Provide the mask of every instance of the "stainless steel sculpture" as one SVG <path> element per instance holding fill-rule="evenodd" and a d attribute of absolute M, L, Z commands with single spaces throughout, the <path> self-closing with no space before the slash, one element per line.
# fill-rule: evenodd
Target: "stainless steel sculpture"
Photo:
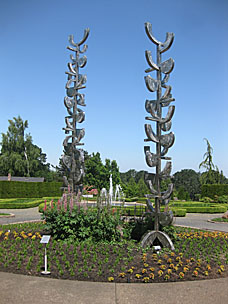
<path fill-rule="evenodd" d="M 68 46 L 67 49 L 75 53 L 76 56 L 70 55 L 71 62 L 68 63 L 68 67 L 69 71 L 66 72 L 68 79 L 66 85 L 66 96 L 64 99 L 64 105 L 67 107 L 68 116 L 65 117 L 66 127 L 62 129 L 65 130 L 65 134 L 71 134 L 66 136 L 63 142 L 64 149 L 64 153 L 62 160 L 69 173 L 69 178 L 64 177 L 65 186 L 70 186 L 72 192 L 76 193 L 77 196 L 78 191 L 82 192 L 82 180 L 85 173 L 84 166 L 84 152 L 82 149 L 78 149 L 77 146 L 85 145 L 81 141 L 85 134 L 85 128 L 79 129 L 77 127 L 77 123 L 82 123 L 85 119 L 85 114 L 83 110 L 78 107 L 81 106 L 85 106 L 85 95 L 81 93 L 81 90 L 85 88 L 85 84 L 87 80 L 86 75 L 79 74 L 79 69 L 84 67 L 87 62 L 87 58 L 84 54 L 81 58 L 80 55 L 86 52 L 88 46 L 84 43 L 88 37 L 89 33 L 89 28 L 84 30 L 84 36 L 80 42 L 76 43 L 75 44 L 73 34 L 68 37 L 71 46 Z M 83 48 L 80 47 L 84 44 Z"/>
<path fill-rule="evenodd" d="M 174 38 L 174 33 L 167 33 L 165 42 L 158 41 L 152 34 L 152 26 L 148 21 L 145 25 L 146 33 L 150 40 L 156 45 L 157 53 L 157 62 L 153 62 L 151 51 L 146 51 L 145 53 L 147 62 L 150 67 L 144 72 L 148 73 L 156 71 L 156 80 L 149 75 L 145 76 L 145 81 L 147 88 L 150 92 L 156 92 L 156 100 L 146 100 L 145 107 L 150 116 L 146 117 L 147 121 L 155 122 L 156 132 L 153 131 L 151 124 L 145 124 L 146 142 L 153 141 L 156 145 L 156 153 L 152 153 L 150 150 L 150 146 L 145 146 L 144 149 L 147 166 L 156 168 L 156 174 L 145 174 L 145 180 L 150 190 L 151 194 L 147 195 L 147 205 L 152 215 L 155 219 L 155 231 L 150 232 L 142 239 L 142 247 L 152 245 L 156 238 L 160 241 L 163 246 L 174 249 L 173 245 L 169 237 L 164 233 L 159 231 L 159 224 L 164 225 L 162 226 L 168 225 L 172 222 L 173 216 L 172 211 L 168 211 L 168 205 L 173 189 L 173 184 L 169 184 L 168 188 L 165 192 L 161 192 L 161 180 L 170 176 L 172 167 L 171 158 L 166 156 L 169 148 L 173 145 L 175 137 L 172 132 L 164 134 L 162 132 L 168 132 L 171 128 L 171 120 L 175 110 L 175 106 L 169 104 L 175 100 L 172 96 L 171 91 L 172 87 L 168 85 L 169 75 L 172 71 L 174 67 L 174 60 L 171 58 L 162 62 L 161 54 L 167 51 L 172 45 Z M 162 108 L 169 107 L 165 117 L 162 116 Z M 166 205 L 165 212 L 161 212 L 160 209 L 161 204 Z M 155 209 L 153 206 L 149 198 L 155 198 Z M 167 161 L 163 169 L 161 168 L 162 159 Z M 162 92 L 162 88 L 165 88 L 164 92 Z"/>

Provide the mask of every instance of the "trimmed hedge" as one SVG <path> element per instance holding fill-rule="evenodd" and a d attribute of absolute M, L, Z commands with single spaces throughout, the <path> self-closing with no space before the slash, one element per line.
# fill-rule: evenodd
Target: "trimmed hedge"
<path fill-rule="evenodd" d="M 10 199 L 12 200 L 0 200 L 0 209 L 16 209 L 33 208 L 39 206 L 40 204 L 43 200 L 39 199 L 35 199 L 31 201 L 32 200 L 25 200 L 21 202 L 18 199 L 14 200 Z"/>
<path fill-rule="evenodd" d="M 32 182 L 4 181 L 0 181 L 0 198 L 41 198 L 45 196 L 61 196 L 61 192 L 60 187 L 61 189 L 62 183 L 60 182 Z"/>
<path fill-rule="evenodd" d="M 212 206 L 210 207 L 185 207 L 187 213 L 223 213 L 227 211 L 227 208 L 224 206 L 218 206 L 212 207 Z"/>
<path fill-rule="evenodd" d="M 228 195 L 228 184 L 204 184 L 206 185 L 202 185 L 201 190 L 201 196 L 204 197 L 209 197 L 213 199 L 214 199 L 215 195 L 219 196 Z"/>
<path fill-rule="evenodd" d="M 213 204 L 209 203 L 197 202 L 172 202 L 168 205 L 171 207 L 178 207 L 176 208 L 182 207 L 186 208 L 187 207 L 209 207 Z M 214 207 L 214 204 L 213 205 Z"/>

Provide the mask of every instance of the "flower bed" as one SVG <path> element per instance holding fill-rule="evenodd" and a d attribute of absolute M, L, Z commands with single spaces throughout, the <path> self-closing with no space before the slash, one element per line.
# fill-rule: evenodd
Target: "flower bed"
<path fill-rule="evenodd" d="M 208 279 L 224 277 L 228 276 L 228 233 L 216 232 L 206 232 L 195 230 L 176 228 L 176 236 L 174 240 L 175 251 L 173 252 L 164 249 L 160 254 L 153 253 L 151 249 L 146 250 L 142 250 L 138 244 L 131 241 L 112 242 L 108 243 L 100 242 L 96 243 L 90 240 L 81 242 L 77 240 L 68 241 L 51 239 L 47 247 L 49 269 L 51 272 L 50 277 L 55 278 L 79 280 L 108 282 L 136 282 L 140 283 L 165 282 L 172 282 L 189 280 Z M 41 235 L 45 233 L 43 223 L 31 223 L 5 226 L 0 226 L 0 271 L 18 273 L 30 275 L 41 276 L 41 272 L 44 264 L 44 247 L 40 242 Z"/>

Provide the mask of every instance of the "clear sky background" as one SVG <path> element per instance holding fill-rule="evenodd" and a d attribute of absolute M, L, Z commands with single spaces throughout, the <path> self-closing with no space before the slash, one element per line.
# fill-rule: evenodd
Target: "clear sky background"
<path fill-rule="evenodd" d="M 176 137 L 175 143 L 168 153 L 173 162 L 173 173 L 182 169 L 192 169 L 199 171 L 198 167 L 206 150 L 206 143 L 202 138 L 207 138 L 213 148 L 213 161 L 228 178 L 228 142 L 227 138 L 228 114 L 227 98 L 228 70 L 228 0 L 114 0 L 89 0 L 85 1 L 71 0 L 8 0 L 0 2 L 0 104 L 0 132 L 7 132 L 8 120 L 18 115 L 29 122 L 28 132 L 32 135 L 34 144 L 39 145 L 47 155 L 48 162 L 57 165 L 63 150 L 62 145 L 65 135 L 62 129 L 65 125 L 64 117 L 68 114 L 64 105 L 67 64 L 71 52 L 66 49 L 69 34 L 74 34 L 76 42 L 83 37 L 84 28 L 90 27 L 90 35 L 87 41 L 88 49 L 86 53 L 88 60 L 86 67 L 80 70 L 87 75 L 87 87 L 83 92 L 86 96 L 86 121 L 78 127 L 86 128 L 86 135 L 83 140 L 85 144 L 84 149 L 90 153 L 99 151 L 103 160 L 107 158 L 117 160 L 121 172 L 131 169 L 142 170 L 150 170 L 145 161 L 144 152 L 144 126 L 146 122 L 145 99 L 155 99 L 155 94 L 148 91 L 144 83 L 145 70 L 148 66 L 145 57 L 145 50 L 151 50 L 155 60 L 155 47 L 149 40 L 145 32 L 144 23 L 148 21 L 152 24 L 154 36 L 163 42 L 167 32 L 175 32 L 175 39 L 171 49 L 164 54 L 163 59 L 171 57 L 175 60 L 175 66 L 168 83 L 173 87 L 172 91 L 176 108 L 173 120 L 172 130 Z M 155 152 L 155 145 L 151 142 L 151 151 Z"/>

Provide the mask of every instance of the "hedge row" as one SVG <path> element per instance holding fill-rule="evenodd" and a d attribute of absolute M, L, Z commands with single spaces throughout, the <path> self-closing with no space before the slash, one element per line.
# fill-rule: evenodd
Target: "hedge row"
<path fill-rule="evenodd" d="M 41 198 L 45 196 L 61 196 L 61 192 L 60 187 L 61 189 L 62 183 L 60 182 L 32 182 L 4 181 L 0 181 L 0 198 Z"/>
<path fill-rule="evenodd" d="M 213 204 L 209 203 L 197 202 L 170 202 L 169 206 L 172 207 L 185 207 L 183 208 L 190 207 L 209 207 Z"/>
<path fill-rule="evenodd" d="M 224 206 L 212 206 L 210 207 L 185 207 L 187 213 L 223 213 L 227 211 L 227 208 Z"/>
<path fill-rule="evenodd" d="M 201 196 L 204 197 L 209 197 L 213 199 L 214 199 L 215 195 L 219 196 L 228 195 L 228 184 L 204 184 L 206 185 L 202 185 L 201 192 Z"/>
<path fill-rule="evenodd" d="M 16 209 L 33 208 L 39 206 L 43 200 L 38 199 L 37 201 L 37 199 L 32 201 L 26 202 L 28 201 L 23 202 L 11 201 L 8 202 L 7 200 L 2 202 L 0 202 L 0 209 Z"/>

